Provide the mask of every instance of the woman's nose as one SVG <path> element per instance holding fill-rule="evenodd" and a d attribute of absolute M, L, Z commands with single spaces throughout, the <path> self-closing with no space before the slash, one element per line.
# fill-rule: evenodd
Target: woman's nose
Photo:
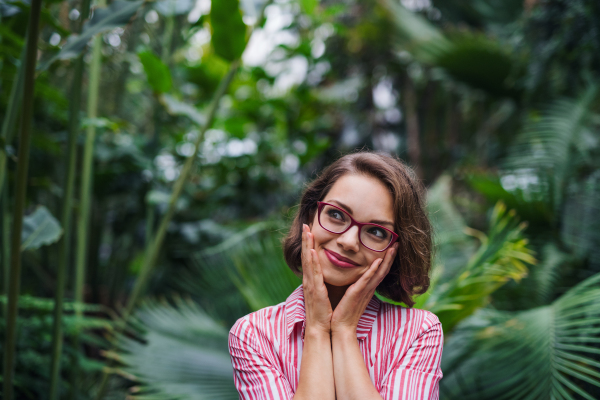
<path fill-rule="evenodd" d="M 343 250 L 358 252 L 360 249 L 360 243 L 358 235 L 359 235 L 359 230 L 358 226 L 352 226 L 349 230 L 338 236 L 337 243 L 342 246 Z"/>

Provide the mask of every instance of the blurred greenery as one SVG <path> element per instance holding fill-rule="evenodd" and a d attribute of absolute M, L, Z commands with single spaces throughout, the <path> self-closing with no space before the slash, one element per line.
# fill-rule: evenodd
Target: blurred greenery
<path fill-rule="evenodd" d="M 14 398 L 50 399 L 52 322 L 61 266 L 66 272 L 59 394 L 70 399 L 115 398 L 237 399 L 227 349 L 227 331 L 236 319 L 252 311 L 281 302 L 302 282 L 285 266 L 280 243 L 287 230 L 304 184 L 341 154 L 364 148 L 395 154 L 409 163 L 428 187 L 428 211 L 435 229 L 435 253 L 431 290 L 416 299 L 417 307 L 433 311 L 442 321 L 446 337 L 440 398 L 600 399 L 600 293 L 600 6 L 593 0 L 502 1 L 494 0 L 344 0 L 218 0 L 114 1 L 93 3 L 89 21 L 80 1 L 44 1 L 41 12 L 26 203 L 15 205 L 26 40 L 30 2 L 18 0 L 0 0 L 0 196 L 3 315 L 18 304 L 17 326 L 0 325 L 1 336 L 15 328 L 17 343 L 3 343 L 2 356 L 16 348 L 15 380 L 1 383 L 14 388 Z M 19 298 L 8 297 L 10 239 L 16 234 L 22 242 Z M 67 162 L 69 122 L 78 120 L 75 167 Z M 67 235 L 75 226 L 62 226 L 56 217 L 72 201 L 72 221 L 82 233 Z M 17 205 L 26 208 L 23 233 L 10 232 Z M 75 102 L 77 56 L 83 55 L 82 100 Z M 72 249 L 62 263 L 58 243 L 69 236 Z M 70 199 L 65 185 L 69 172 L 75 175 L 76 194 Z M 88 42 L 98 37 L 96 54 Z"/>

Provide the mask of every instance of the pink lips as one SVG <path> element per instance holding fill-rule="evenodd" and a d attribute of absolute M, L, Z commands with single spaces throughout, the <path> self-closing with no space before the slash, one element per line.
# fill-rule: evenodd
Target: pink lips
<path fill-rule="evenodd" d="M 358 264 L 332 251 L 325 249 L 324 250 L 326 255 L 330 262 L 334 265 L 343 268 L 351 268 L 359 266 Z"/>

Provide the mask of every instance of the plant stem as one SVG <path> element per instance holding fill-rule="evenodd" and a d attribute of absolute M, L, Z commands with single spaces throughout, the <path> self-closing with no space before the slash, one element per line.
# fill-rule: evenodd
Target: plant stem
<path fill-rule="evenodd" d="M 3 273 L 2 294 L 7 295 L 9 291 L 9 286 L 10 244 L 10 217 L 8 201 L 9 203 L 9 195 L 8 190 L 3 190 L 0 195 L 1 201 L 2 225 L 0 229 L 2 229 L 2 257 Z M 7 315 L 7 309 L 5 304 L 2 311 L 5 318 Z"/>
<path fill-rule="evenodd" d="M 87 256 L 90 213 L 91 196 L 92 188 L 91 186 L 93 174 L 93 152 L 96 134 L 96 127 L 92 122 L 87 128 L 87 132 L 82 167 L 82 172 L 80 192 L 80 203 L 78 221 L 78 242 L 76 254 L 76 268 L 74 294 L 75 302 L 84 302 L 83 292 L 85 277 L 85 263 Z M 97 117 L 100 77 L 101 71 L 101 56 L 102 40 L 101 36 L 96 36 L 93 42 L 92 59 L 90 67 L 89 87 L 88 95 L 87 116 L 90 121 Z M 99 0 L 97 6 L 102 8 L 106 6 L 106 0 Z M 81 315 L 80 310 L 77 310 L 77 315 Z"/>
<path fill-rule="evenodd" d="M 19 112 L 23 93 L 24 69 L 26 54 L 26 46 L 24 46 L 20 58 L 21 62 L 14 82 L 12 86 L 7 108 L 6 114 L 3 120 L 2 129 L 0 135 L 0 139 L 4 141 L 4 145 L 0 149 L 0 194 L 3 189 L 7 166 L 7 157 L 6 148 L 12 141 Z"/>
<path fill-rule="evenodd" d="M 407 72 L 404 73 L 403 85 L 404 109 L 406 116 L 406 121 L 408 156 L 411 165 L 415 170 L 418 177 L 422 179 L 424 172 L 422 168 L 421 161 L 420 130 L 417 108 L 416 90 L 412 81 Z"/>
<path fill-rule="evenodd" d="M 32 0 L 31 2 L 29 18 L 24 83 L 21 131 L 19 142 L 17 169 L 15 184 L 15 200 L 13 216 L 13 225 L 11 241 L 11 257 L 5 341 L 4 349 L 5 355 L 3 377 L 3 400 L 13 400 L 14 363 L 16 352 L 16 325 L 20 284 L 21 262 L 21 253 L 20 249 L 23 218 L 26 201 L 31 126 L 33 115 L 33 103 L 35 80 L 35 70 L 37 55 L 37 44 L 42 0 Z"/>
<path fill-rule="evenodd" d="M 26 51 L 27 47 L 23 46 L 20 58 L 20 67 L 17 72 L 15 80 L 12 85 L 9 97 L 6 115 L 3 120 L 2 127 L 0 134 L 0 140 L 3 144 L 0 148 L 0 198 L 2 202 L 2 209 L 0 223 L 2 231 L 2 285 L 0 288 L 0 294 L 7 295 L 9 290 L 10 252 L 10 217 L 9 208 L 8 183 L 6 183 L 7 159 L 7 147 L 13 140 L 13 133 L 15 132 L 22 99 L 25 64 L 26 60 Z M 2 312 L 5 317 L 7 316 L 7 303 L 3 308 Z"/>
<path fill-rule="evenodd" d="M 221 98 L 225 93 L 229 86 L 240 64 L 240 60 L 237 60 L 232 63 L 226 76 L 222 79 L 210 105 L 206 121 L 199 134 L 194 144 L 194 151 L 192 155 L 188 157 L 174 186 L 169 202 L 168 209 L 161 219 L 159 227 L 146 246 L 144 261 L 137 279 L 122 316 L 121 320 L 116 326 L 115 338 L 124 329 L 127 321 L 132 312 L 137 301 L 145 288 L 156 263 L 162 244 L 167 232 L 167 228 L 173 217 L 175 212 L 175 206 L 186 182 L 196 159 L 199 148 L 203 141 L 205 132 L 210 128 L 214 119 Z M 104 397 L 108 381 L 109 373 L 105 372 L 96 398 L 101 399 Z"/>
<path fill-rule="evenodd" d="M 235 60 L 232 64 L 227 74 L 220 83 L 209 109 L 206 122 L 204 126 L 201 130 L 194 144 L 194 151 L 192 155 L 187 158 L 179 176 L 174 185 L 173 191 L 170 198 L 168 208 L 161 221 L 156 233 L 150 242 L 150 245 L 146 249 L 144 260 L 141 268 L 140 275 L 136 281 L 126 307 L 123 319 L 127 319 L 141 294 L 145 288 L 150 275 L 153 270 L 169 225 L 174 215 L 177 201 L 181 194 L 196 159 L 199 148 L 203 141 L 205 132 L 210 128 L 214 119 L 220 99 L 225 93 L 235 74 L 240 64 L 239 60 Z"/>
<path fill-rule="evenodd" d="M 53 327 L 52 354 L 51 365 L 50 400 L 56 400 L 59 396 L 60 370 L 60 362 L 63 341 L 62 322 L 64 296 L 66 276 L 69 260 L 71 236 L 71 220 L 76 164 L 77 136 L 80 129 L 80 122 L 79 118 L 81 102 L 81 91 L 84 63 L 83 54 L 77 58 L 75 63 L 69 112 L 69 131 L 67 147 L 67 174 L 65 184 L 61 222 L 64 233 L 59 244 L 59 257 L 57 271 L 57 282 L 55 296 Z M 80 32 L 84 20 L 90 15 L 90 0 L 84 0 L 82 4 L 81 20 L 78 28 Z"/>
<path fill-rule="evenodd" d="M 80 203 L 77 224 L 77 239 L 74 296 L 76 303 L 84 303 L 84 296 L 85 269 L 88 250 L 90 209 L 93 173 L 93 153 L 96 134 L 96 128 L 93 122 L 88 125 L 82 165 L 82 171 L 80 193 Z M 102 55 L 102 37 L 98 34 L 93 41 L 92 57 L 90 66 L 88 90 L 87 116 L 91 123 L 97 116 Z M 77 366 L 77 357 L 73 362 L 74 367 L 72 376 L 70 398 L 76 398 L 80 372 Z M 78 331 L 74 338 L 74 348 L 78 351 L 80 347 L 80 337 Z M 101 8 L 106 7 L 106 0 L 99 0 L 96 6 Z M 82 311 L 76 307 L 76 318 L 82 318 Z"/>

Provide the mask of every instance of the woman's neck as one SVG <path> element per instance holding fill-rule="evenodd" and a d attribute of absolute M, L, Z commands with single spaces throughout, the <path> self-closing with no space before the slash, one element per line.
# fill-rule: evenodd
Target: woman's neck
<path fill-rule="evenodd" d="M 332 310 L 334 310 L 341 300 L 349 286 L 334 286 L 329 284 L 325 282 L 326 287 L 328 292 L 328 296 L 331 304 Z"/>

